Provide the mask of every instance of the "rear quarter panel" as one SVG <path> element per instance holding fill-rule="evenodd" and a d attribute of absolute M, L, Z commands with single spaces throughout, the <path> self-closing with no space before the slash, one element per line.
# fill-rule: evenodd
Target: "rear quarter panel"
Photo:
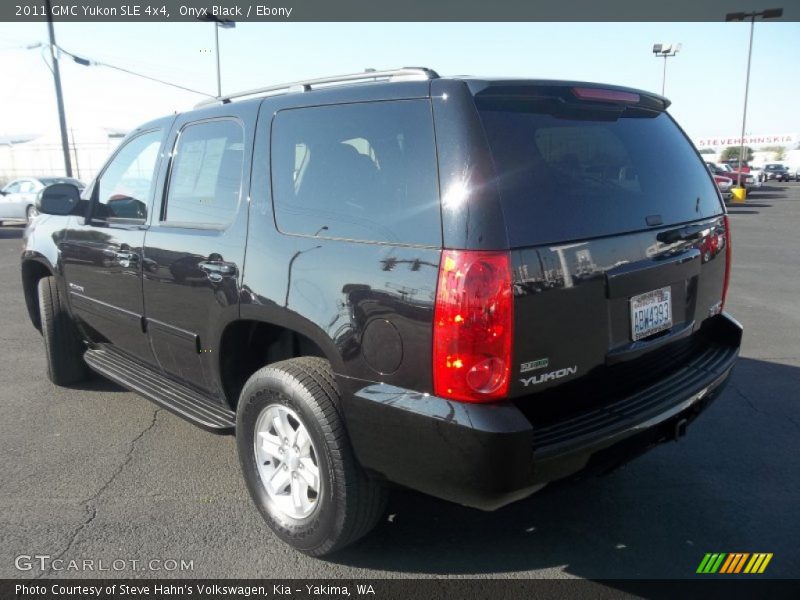
<path fill-rule="evenodd" d="M 272 118 L 280 109 L 336 103 L 428 97 L 427 81 L 401 86 L 367 86 L 345 93 L 335 90 L 272 98 L 263 101 L 259 115 L 253 158 L 247 252 L 245 261 L 240 309 L 241 318 L 262 320 L 283 325 L 301 333 L 319 345 L 331 362 L 340 381 L 349 390 L 374 382 L 385 382 L 425 392 L 432 389 L 430 366 L 433 307 L 441 248 L 436 247 L 410 246 L 342 240 L 280 233 L 277 229 L 273 211 L 270 169 L 270 134 Z"/>

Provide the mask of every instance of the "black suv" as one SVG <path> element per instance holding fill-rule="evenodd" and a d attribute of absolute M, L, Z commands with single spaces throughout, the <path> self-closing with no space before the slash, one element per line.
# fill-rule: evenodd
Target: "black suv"
<path fill-rule="evenodd" d="M 461 504 L 491 511 L 571 474 L 607 470 L 662 441 L 674 439 L 718 395 L 738 356 L 742 328 L 723 311 L 730 270 L 730 232 L 723 202 L 700 156 L 667 112 L 668 100 L 648 92 L 592 83 L 440 77 L 428 69 L 409 68 L 300 82 L 232 96 L 143 125 L 128 136 L 82 196 L 70 185 L 51 185 L 38 199 L 42 216 L 28 228 L 21 264 L 25 298 L 31 319 L 43 336 L 50 380 L 59 385 L 76 384 L 94 370 L 208 430 L 235 433 L 242 470 L 254 502 L 278 537 L 311 556 L 333 552 L 370 531 L 383 512 L 388 484 L 405 486 Z"/>

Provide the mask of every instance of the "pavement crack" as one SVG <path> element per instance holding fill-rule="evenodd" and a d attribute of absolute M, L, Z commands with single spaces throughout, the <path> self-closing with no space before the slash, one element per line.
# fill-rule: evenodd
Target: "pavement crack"
<path fill-rule="evenodd" d="M 731 382 L 733 387 L 737 393 L 741 398 L 745 400 L 745 401 L 753 411 L 762 414 L 767 414 L 756 406 L 752 400 L 743 392 L 735 382 Z"/>
<path fill-rule="evenodd" d="M 98 489 L 95 493 L 80 503 L 86 512 L 86 518 L 72 531 L 68 542 L 64 549 L 52 558 L 47 569 L 42 570 L 33 578 L 38 579 L 52 572 L 52 566 L 55 561 L 60 559 L 70 551 L 80 533 L 94 521 L 98 514 L 96 502 L 122 472 L 132 459 L 139 442 L 145 435 L 155 427 L 161 408 L 155 408 L 151 422 L 129 442 L 129 447 L 123 460 L 105 482 Z"/>
<path fill-rule="evenodd" d="M 747 404 L 753 411 L 769 418 L 783 418 L 800 430 L 800 423 L 792 417 L 785 414 L 777 415 L 765 411 L 758 407 L 748 395 L 743 392 L 735 382 L 731 382 L 733 388 L 736 392 Z"/>
<path fill-rule="evenodd" d="M 104 492 L 114 481 L 129 463 L 132 459 L 137 445 L 144 435 L 154 428 L 156 424 L 159 412 L 163 409 L 158 408 L 154 411 L 151 423 L 129 442 L 129 448 L 123 461 L 101 487 L 90 497 L 81 503 L 85 504 L 93 502 L 101 496 Z"/>

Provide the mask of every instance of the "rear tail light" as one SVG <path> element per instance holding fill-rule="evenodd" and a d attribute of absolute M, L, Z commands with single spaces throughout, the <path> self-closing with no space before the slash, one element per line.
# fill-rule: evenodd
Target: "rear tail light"
<path fill-rule="evenodd" d="M 725 269 L 720 309 L 724 310 L 730 279 L 730 275 L 732 263 L 731 230 L 728 216 L 726 214 L 723 218 L 725 231 L 724 235 L 725 241 Z"/>
<path fill-rule="evenodd" d="M 482 402 L 495 400 L 507 396 L 511 361 L 513 315 L 510 260 L 508 252 L 444 250 L 441 258 L 435 307 L 433 346 L 433 370 L 434 392 L 437 396 L 471 402 Z"/>

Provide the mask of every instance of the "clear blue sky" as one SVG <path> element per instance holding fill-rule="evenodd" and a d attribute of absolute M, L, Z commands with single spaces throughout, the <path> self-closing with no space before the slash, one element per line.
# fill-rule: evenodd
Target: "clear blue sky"
<path fill-rule="evenodd" d="M 433 23 L 238 23 L 235 30 L 220 30 L 224 92 L 309 77 L 404 65 L 428 65 L 443 74 L 499 75 L 600 81 L 660 91 L 662 62 L 650 53 L 654 42 L 682 42 L 683 50 L 668 62 L 666 95 L 673 100 L 672 113 L 692 137 L 735 134 L 740 130 L 749 24 L 721 23 L 650 23 L 638 24 L 582 23 L 449 24 Z M 59 44 L 73 52 L 212 93 L 216 90 L 212 25 L 204 23 L 116 24 L 58 24 L 55 29 Z M 163 114 L 191 107 L 200 97 L 98 67 L 87 68 L 62 61 L 68 119 L 74 127 L 93 125 L 128 128 Z M 774 22 L 756 24 L 747 131 L 754 134 L 800 133 L 800 24 Z M 55 131 L 57 126 L 52 79 L 37 50 L 14 49 L 21 45 L 46 40 L 46 25 L 39 23 L 0 23 L 0 107 L 0 134 Z"/>

